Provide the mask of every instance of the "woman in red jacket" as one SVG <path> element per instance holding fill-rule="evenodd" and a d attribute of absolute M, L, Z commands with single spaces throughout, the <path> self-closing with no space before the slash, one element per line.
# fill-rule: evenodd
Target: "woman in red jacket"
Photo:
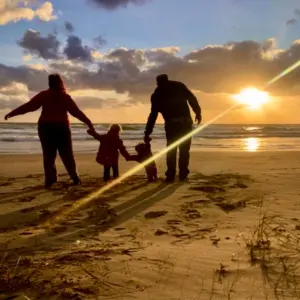
<path fill-rule="evenodd" d="M 49 87 L 50 88 L 39 93 L 28 102 L 22 105 L 9 113 L 5 116 L 5 120 L 20 115 L 35 111 L 42 107 L 41 114 L 38 123 L 38 132 L 43 152 L 43 158 L 45 178 L 45 187 L 49 188 L 55 183 L 57 182 L 57 173 L 55 163 L 56 156 L 58 152 L 66 169 L 74 183 L 76 185 L 80 184 L 80 179 L 76 169 L 76 165 L 73 153 L 71 131 L 68 117 L 68 113 L 82 122 L 86 124 L 89 128 L 93 130 L 93 125 L 87 117 L 78 107 L 71 97 L 66 92 L 63 81 L 59 74 L 51 74 L 48 78 Z"/>

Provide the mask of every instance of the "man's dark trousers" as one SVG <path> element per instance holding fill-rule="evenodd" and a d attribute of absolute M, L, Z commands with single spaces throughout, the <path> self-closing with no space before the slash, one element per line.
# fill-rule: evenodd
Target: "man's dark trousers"
<path fill-rule="evenodd" d="M 167 154 L 167 167 L 166 176 L 168 180 L 174 180 L 176 173 L 177 150 L 179 147 L 179 178 L 184 179 L 189 175 L 189 166 L 190 150 L 192 138 L 189 138 L 183 142 L 177 147 L 171 150 Z M 165 125 L 165 129 L 166 133 L 167 145 L 168 146 L 172 144 L 179 139 L 192 131 L 192 123 L 187 121 L 188 122 L 171 122 Z"/>

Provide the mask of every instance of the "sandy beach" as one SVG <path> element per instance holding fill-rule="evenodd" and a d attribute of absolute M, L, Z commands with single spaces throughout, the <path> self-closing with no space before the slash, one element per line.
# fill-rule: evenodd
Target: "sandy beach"
<path fill-rule="evenodd" d="M 68 178 L 59 161 L 58 169 L 61 174 L 57 185 L 47 192 L 43 187 L 43 175 L 40 155 L 0 155 L 0 291 L 0 300 L 12 295 L 19 295 L 19 299 L 237 299 L 299 299 L 300 292 L 298 286 L 300 247 L 298 243 L 300 236 L 299 202 L 300 188 L 299 182 L 300 156 L 299 152 L 193 152 L 191 156 L 191 175 L 188 183 L 165 184 L 162 180 L 164 173 L 164 157 L 158 163 L 160 181 L 148 185 L 143 172 L 138 173 L 96 198 L 84 203 L 80 202 L 83 197 L 103 186 L 101 167 L 94 162 L 94 155 L 86 154 L 75 155 L 83 183 L 79 188 L 68 185 Z M 120 170 L 124 172 L 135 164 L 121 161 Z"/>

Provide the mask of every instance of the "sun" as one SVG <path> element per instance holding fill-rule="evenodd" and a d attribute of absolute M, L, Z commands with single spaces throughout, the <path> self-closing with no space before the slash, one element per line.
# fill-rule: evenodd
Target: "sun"
<path fill-rule="evenodd" d="M 270 97 L 268 93 L 264 91 L 260 90 L 256 88 L 245 88 L 238 94 L 233 96 L 235 100 L 239 102 L 240 104 L 245 105 L 251 109 L 258 109 L 264 104 L 270 100 Z"/>

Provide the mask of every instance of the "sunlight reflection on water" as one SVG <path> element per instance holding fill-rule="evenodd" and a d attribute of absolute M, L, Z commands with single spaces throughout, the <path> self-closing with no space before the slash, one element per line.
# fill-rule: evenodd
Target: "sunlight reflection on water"
<path fill-rule="evenodd" d="M 260 146 L 260 142 L 259 138 L 249 137 L 251 138 L 247 138 L 243 140 L 243 149 L 247 151 L 253 152 L 258 150 Z"/>

